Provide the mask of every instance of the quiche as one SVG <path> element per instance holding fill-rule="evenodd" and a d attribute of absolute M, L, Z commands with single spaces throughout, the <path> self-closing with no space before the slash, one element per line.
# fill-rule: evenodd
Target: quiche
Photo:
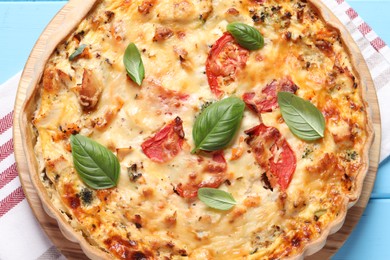
<path fill-rule="evenodd" d="M 368 167 L 368 153 L 373 137 L 369 108 L 365 100 L 365 86 L 356 70 L 352 56 L 339 30 L 324 19 L 316 3 L 304 0 L 101 0 L 95 2 L 90 11 L 57 45 L 44 65 L 41 76 L 24 107 L 28 119 L 24 131 L 28 133 L 25 142 L 31 142 L 34 148 L 31 177 L 45 205 L 67 230 L 76 234 L 80 243 L 88 244 L 87 255 L 92 258 L 119 259 L 276 259 L 302 257 L 319 250 L 329 232 L 333 232 L 341 226 L 348 208 L 358 199 Z"/>

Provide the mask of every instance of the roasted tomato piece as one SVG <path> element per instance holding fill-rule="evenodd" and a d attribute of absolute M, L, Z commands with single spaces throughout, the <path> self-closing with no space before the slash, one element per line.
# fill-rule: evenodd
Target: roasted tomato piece
<path fill-rule="evenodd" d="M 261 124 L 246 131 L 245 132 L 248 136 L 246 140 L 256 160 L 262 168 L 266 170 L 266 175 L 272 188 L 278 184 L 281 190 L 286 190 L 290 183 L 296 168 L 296 158 L 294 153 L 286 140 L 281 135 L 277 128 L 272 127 L 268 127 L 263 124 Z"/>
<path fill-rule="evenodd" d="M 155 90 L 154 91 L 156 92 L 156 96 L 158 97 L 160 102 L 164 105 L 168 106 L 171 108 L 175 108 L 180 107 L 182 102 L 187 100 L 189 97 L 189 95 L 181 93 L 177 91 L 166 89 L 160 86 Z"/>
<path fill-rule="evenodd" d="M 136 102 L 140 108 L 139 110 L 147 111 L 145 112 L 149 115 L 154 114 L 160 115 L 163 114 L 165 115 L 180 114 L 180 110 L 183 106 L 184 102 L 189 99 L 189 95 L 181 92 L 168 89 L 162 86 L 160 81 L 149 78 L 144 78 L 143 85 L 140 92 L 137 97 Z"/>
<path fill-rule="evenodd" d="M 271 149 L 273 155 L 270 159 L 270 168 L 272 173 L 277 176 L 278 182 L 282 190 L 286 190 L 289 185 L 296 167 L 296 158 L 294 153 L 289 145 L 285 139 L 275 144 Z M 277 156 L 275 155 L 280 154 Z"/>
<path fill-rule="evenodd" d="M 277 93 L 280 91 L 295 93 L 298 89 L 297 84 L 296 86 L 290 77 L 284 77 L 278 81 L 274 80 L 270 83 L 266 85 L 266 87 L 261 90 L 253 92 L 246 93 L 242 96 L 244 101 L 250 109 L 257 113 L 271 112 L 278 107 L 277 98 Z"/>
<path fill-rule="evenodd" d="M 181 151 L 184 139 L 184 133 L 182 125 L 182 121 L 180 117 L 176 117 L 173 121 L 168 124 L 158 131 L 154 136 L 143 142 L 141 146 L 144 153 L 153 161 L 162 163 L 168 161 L 177 155 Z"/>
<path fill-rule="evenodd" d="M 211 159 L 204 159 L 199 156 L 199 163 L 204 165 L 202 171 L 202 172 L 192 175 L 190 175 L 188 183 L 184 184 L 181 183 L 176 186 L 176 191 L 181 197 L 186 198 L 193 198 L 197 196 L 198 189 L 204 187 L 217 188 L 226 180 L 227 164 L 222 151 L 218 151 L 213 153 Z"/>
<path fill-rule="evenodd" d="M 243 48 L 236 43 L 232 35 L 228 32 L 223 34 L 223 36 L 217 40 L 210 50 L 206 63 L 206 73 L 211 91 L 218 97 L 219 97 L 224 93 L 223 89 L 223 85 L 227 85 L 235 80 L 236 75 L 238 71 L 244 68 L 246 64 L 249 55 L 249 51 Z"/>

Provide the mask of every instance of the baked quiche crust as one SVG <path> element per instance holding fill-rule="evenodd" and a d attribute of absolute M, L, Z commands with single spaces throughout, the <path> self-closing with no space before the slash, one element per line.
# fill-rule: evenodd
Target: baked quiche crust
<path fill-rule="evenodd" d="M 301 257 L 319 250 L 328 235 L 341 227 L 347 210 L 358 199 L 368 167 L 368 153 L 373 137 L 373 131 L 365 96 L 365 85 L 355 68 L 349 35 L 339 26 L 327 20 L 321 4 L 308 1 L 279 1 L 255 0 L 237 1 L 193 0 L 151 1 L 103 0 L 85 3 L 76 25 L 60 36 L 42 65 L 42 69 L 24 109 L 22 130 L 30 143 L 29 159 L 32 179 L 48 212 L 56 217 L 65 233 L 71 239 L 76 236 L 89 258 L 158 259 L 272 259 Z M 205 105 L 229 96 L 241 97 L 247 105 L 241 125 L 231 144 L 222 151 L 193 153 L 192 126 Z M 73 166 L 69 136 L 77 133 L 87 136 L 105 146 L 117 156 L 121 166 L 118 185 L 110 189 L 94 190 L 83 183 Z M 275 96 L 277 91 L 287 91 L 311 102 L 322 112 L 326 121 L 325 136 L 320 140 L 309 142 L 301 140 L 291 132 L 282 117 Z M 245 50 L 226 35 L 226 25 L 233 22 L 241 22 L 257 28 L 265 38 L 264 48 L 254 51 Z M 231 193 L 238 203 L 230 211 L 212 210 L 196 198 L 199 187 L 214 187 Z M 145 78 L 140 87 L 128 77 L 122 60 L 126 47 L 131 41 L 138 45 L 145 68 Z M 271 169 L 284 155 L 287 146 L 295 159 L 293 173 L 285 181 Z M 165 148 L 155 154 L 157 136 L 169 130 L 167 136 L 159 146 Z M 224 40 L 224 54 L 211 57 L 218 44 Z M 83 43 L 87 47 L 74 59 L 68 59 Z"/>

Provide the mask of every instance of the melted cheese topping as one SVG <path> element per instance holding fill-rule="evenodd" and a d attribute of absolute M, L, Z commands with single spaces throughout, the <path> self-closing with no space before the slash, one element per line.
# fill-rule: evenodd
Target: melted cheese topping
<path fill-rule="evenodd" d="M 367 117 L 358 79 L 354 77 L 349 59 L 336 30 L 326 25 L 310 5 L 299 1 L 213 0 L 102 0 L 66 40 L 58 46 L 47 64 L 41 84 L 40 99 L 33 122 L 38 134 L 35 150 L 42 170 L 42 179 L 53 202 L 67 217 L 74 228 L 83 232 L 90 243 L 113 257 L 127 259 L 155 258 L 232 259 L 246 257 L 271 259 L 293 256 L 301 252 L 306 244 L 320 236 L 321 232 L 345 209 L 345 202 L 356 190 L 354 181 L 362 166 L 361 159 L 367 136 Z M 211 160 L 208 154 L 192 155 L 192 127 L 202 105 L 218 98 L 211 92 L 205 73 L 205 65 L 211 46 L 224 34 L 227 23 L 239 21 L 255 27 L 264 35 L 265 45 L 262 49 L 250 52 L 246 65 L 224 89 L 225 96 L 234 95 L 240 97 L 245 93 L 263 88 L 273 80 L 289 77 L 299 88 L 296 94 L 317 106 L 326 117 L 325 137 L 315 142 L 305 142 L 293 135 L 282 119 L 279 108 L 260 116 L 265 125 L 277 128 L 290 146 L 298 162 L 289 187 L 284 191 L 277 186 L 271 190 L 266 188 L 261 176 L 266 171 L 256 161 L 249 146 L 244 140 L 247 135 L 243 132 L 261 123 L 257 114 L 247 108 L 239 131 L 229 147 L 223 152 L 227 162 L 226 180 L 218 187 L 233 195 L 238 204 L 228 212 L 210 209 L 196 198 L 186 199 L 174 192 L 178 184 L 187 182 L 204 171 L 204 164 Z M 73 167 L 68 137 L 73 133 L 82 133 L 112 150 L 120 160 L 121 170 L 118 187 L 106 190 L 92 190 L 81 181 Z M 160 163 L 150 160 L 141 149 L 141 144 L 178 116 L 182 119 L 185 138 L 182 150 L 168 162 Z M 130 42 L 134 42 L 141 52 L 146 76 L 141 86 L 137 86 L 128 78 L 122 61 L 125 49 Z M 72 61 L 67 58 L 82 44 L 88 45 L 82 54 Z M 137 164 L 138 178 L 129 177 L 129 170 Z M 95 108 L 86 110 L 86 104 Z"/>

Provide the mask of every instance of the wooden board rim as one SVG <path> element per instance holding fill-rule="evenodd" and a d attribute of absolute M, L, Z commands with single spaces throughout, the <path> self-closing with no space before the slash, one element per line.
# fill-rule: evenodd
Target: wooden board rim
<path fill-rule="evenodd" d="M 31 182 L 22 145 L 20 129 L 19 123 L 20 111 L 29 90 L 31 80 L 36 68 L 36 63 L 39 63 L 40 54 L 42 46 L 46 46 L 49 36 L 53 34 L 62 24 L 58 22 L 63 20 L 70 11 L 80 7 L 76 3 L 77 1 L 72 0 L 67 3 L 57 14 L 48 25 L 38 40 L 32 51 L 24 69 L 19 86 L 15 102 L 14 119 L 14 150 L 20 179 L 27 199 L 34 214 L 41 226 L 53 243 L 68 259 L 87 259 L 82 250 L 79 244 L 72 242 L 65 238 L 58 227 L 57 222 L 46 214 Z M 337 249 L 341 247 L 350 234 L 360 218 L 368 202 L 374 183 L 379 160 L 381 130 L 381 126 L 379 114 L 379 108 L 375 90 L 371 75 L 360 53 L 360 58 L 363 62 L 358 62 L 359 71 L 366 83 L 368 90 L 366 96 L 372 112 L 372 120 L 375 133 L 375 138 L 370 151 L 370 166 L 366 177 L 361 196 L 359 200 L 354 207 L 349 210 L 346 220 L 341 230 L 334 235 L 329 236 L 325 247 L 319 252 L 309 257 L 310 259 L 328 258 L 335 253 Z"/>

